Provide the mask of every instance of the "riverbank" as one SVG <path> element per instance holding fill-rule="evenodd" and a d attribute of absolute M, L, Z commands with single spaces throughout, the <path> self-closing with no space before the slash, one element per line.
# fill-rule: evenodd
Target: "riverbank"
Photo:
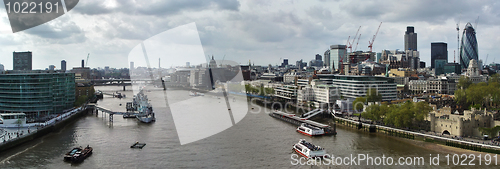
<path fill-rule="evenodd" d="M 334 121 L 338 124 L 348 127 L 357 129 L 362 131 L 374 133 L 373 132 L 381 133 L 389 136 L 393 136 L 406 139 L 413 140 L 417 140 L 421 141 L 435 144 L 448 147 L 449 148 L 457 148 L 479 152 L 491 153 L 500 154 L 500 146 L 491 145 L 487 144 L 483 144 L 479 141 L 475 142 L 463 139 L 449 138 L 437 135 L 434 135 L 416 132 L 399 129 L 378 125 L 363 123 L 353 120 L 340 117 L 333 117 Z"/>
<path fill-rule="evenodd" d="M 36 129 L 31 130 L 27 130 L 27 132 L 11 132 L 11 134 L 3 135 L 2 140 L 0 143 L 0 152 L 13 148 L 22 144 L 38 138 L 43 136 L 54 131 L 57 131 L 75 120 L 80 117 L 87 112 L 87 109 L 81 107 L 72 111 L 65 113 L 46 122 L 35 125 Z"/>

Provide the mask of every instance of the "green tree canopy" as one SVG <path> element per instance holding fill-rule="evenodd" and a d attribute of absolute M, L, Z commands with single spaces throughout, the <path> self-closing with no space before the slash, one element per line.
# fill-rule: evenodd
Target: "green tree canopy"
<path fill-rule="evenodd" d="M 379 93 L 378 92 L 376 88 L 372 88 L 368 89 L 366 93 L 367 93 L 366 96 L 368 102 L 378 102 L 382 101 L 382 95 Z"/>
<path fill-rule="evenodd" d="M 356 110 L 360 112 L 363 110 L 363 106 L 366 102 L 366 98 L 364 97 L 360 97 L 356 98 L 353 102 L 353 106 L 354 110 Z"/>

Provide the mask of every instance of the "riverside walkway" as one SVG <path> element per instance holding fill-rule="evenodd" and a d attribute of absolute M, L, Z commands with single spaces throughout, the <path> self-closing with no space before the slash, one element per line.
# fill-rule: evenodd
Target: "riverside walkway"
<path fill-rule="evenodd" d="M 447 144 L 445 145 L 450 145 L 456 147 L 461 147 L 459 146 L 454 146 L 457 145 L 466 145 L 472 147 L 478 147 L 479 149 L 483 148 L 492 149 L 500 152 L 500 146 L 496 145 L 484 144 L 477 140 L 475 141 L 468 140 L 462 139 L 458 139 L 450 138 L 442 136 L 423 133 L 398 129 L 381 125 L 371 124 L 361 122 L 362 128 L 374 129 L 374 131 L 383 131 L 387 133 L 394 133 L 403 134 L 408 136 L 412 136 L 414 138 L 415 136 L 422 137 L 425 139 L 431 139 L 444 142 Z M 332 112 L 332 116 L 337 119 L 339 119 L 346 122 L 359 125 L 359 121 L 349 119 L 335 116 Z"/>

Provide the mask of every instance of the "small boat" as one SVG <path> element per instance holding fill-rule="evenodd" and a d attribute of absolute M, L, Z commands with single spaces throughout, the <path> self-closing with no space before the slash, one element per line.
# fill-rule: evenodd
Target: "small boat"
<path fill-rule="evenodd" d="M 301 133 L 308 136 L 318 136 L 323 135 L 325 134 L 324 129 L 316 127 L 306 123 L 302 123 L 297 129 L 297 132 Z"/>
<path fill-rule="evenodd" d="M 301 139 L 300 139 L 298 143 L 294 144 L 292 150 L 296 150 L 294 151 L 308 159 L 313 158 L 322 158 L 326 155 L 326 151 L 322 148 L 306 141 L 307 140 Z"/>
<path fill-rule="evenodd" d="M 78 151 L 72 156 L 71 161 L 71 162 L 75 163 L 79 163 L 82 162 L 88 157 L 92 154 L 93 148 L 88 146 L 83 149 L 84 150 Z"/>
<path fill-rule="evenodd" d="M 131 113 L 129 114 L 123 114 L 123 118 L 136 118 L 136 115 Z"/>
<path fill-rule="evenodd" d="M 64 161 L 71 161 L 72 158 L 75 153 L 82 150 L 82 148 L 80 147 L 76 147 L 74 148 L 70 151 L 64 155 Z"/>
<path fill-rule="evenodd" d="M 131 148 L 138 148 L 142 149 L 146 144 L 147 143 L 141 143 L 138 142 L 134 143 L 134 144 L 129 147 Z"/>

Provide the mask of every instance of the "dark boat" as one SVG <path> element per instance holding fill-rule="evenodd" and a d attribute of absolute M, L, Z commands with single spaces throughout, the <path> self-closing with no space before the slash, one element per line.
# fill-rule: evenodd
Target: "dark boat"
<path fill-rule="evenodd" d="M 88 146 L 86 147 L 82 150 L 75 153 L 71 159 L 72 162 L 74 163 L 78 163 L 82 162 L 88 157 L 92 154 L 93 148 Z"/>
<path fill-rule="evenodd" d="M 64 161 L 71 161 L 72 158 L 74 154 L 82 150 L 82 148 L 80 147 L 76 147 L 72 149 L 72 150 L 65 154 L 64 159 Z"/>
<path fill-rule="evenodd" d="M 147 143 L 141 143 L 137 142 L 135 143 L 131 146 L 129 147 L 132 148 L 138 148 L 142 149 L 146 144 Z"/>

